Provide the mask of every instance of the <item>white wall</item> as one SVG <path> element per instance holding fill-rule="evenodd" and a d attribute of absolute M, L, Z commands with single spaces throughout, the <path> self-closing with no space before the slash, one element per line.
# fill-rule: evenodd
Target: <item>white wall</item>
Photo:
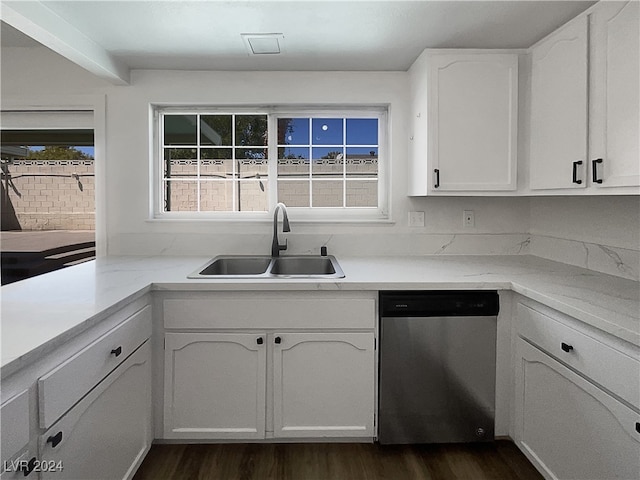
<path fill-rule="evenodd" d="M 0 73 L 2 99 L 18 96 L 20 97 L 34 95 L 39 97 L 46 96 L 70 95 L 103 93 L 110 84 L 106 81 L 99 78 L 45 47 L 2 47 L 0 55 L 1 68 Z"/>

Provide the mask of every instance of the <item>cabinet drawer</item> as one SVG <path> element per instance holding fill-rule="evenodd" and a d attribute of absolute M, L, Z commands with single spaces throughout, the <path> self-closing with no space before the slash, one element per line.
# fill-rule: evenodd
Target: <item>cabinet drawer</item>
<path fill-rule="evenodd" d="M 151 306 L 146 306 L 119 325 L 64 362 L 56 368 L 39 379 L 38 384 L 40 428 L 49 428 L 53 423 L 126 358 L 151 335 Z"/>
<path fill-rule="evenodd" d="M 241 329 L 245 328 L 268 329 L 298 329 L 315 328 L 330 329 L 335 328 L 374 329 L 376 316 L 374 299 L 354 298 L 301 298 L 299 294 L 295 297 L 283 297 L 254 299 L 243 296 L 229 298 L 166 299 L 163 304 L 164 324 L 167 329 L 185 328 L 202 329 Z"/>
<path fill-rule="evenodd" d="M 0 451 L 4 468 L 4 462 L 9 460 L 28 444 L 30 427 L 29 422 L 29 391 L 25 390 L 6 401 L 0 408 L 0 424 L 2 428 L 1 435 L 1 449 Z"/>
<path fill-rule="evenodd" d="M 147 342 L 123 362 L 47 431 L 39 437 L 39 450 L 41 463 L 52 466 L 40 475 L 41 480 L 86 480 L 131 479 L 135 468 L 141 461 L 149 447 L 151 397 L 150 392 L 151 368 L 151 345 Z"/>
<path fill-rule="evenodd" d="M 597 340 L 559 322 L 550 317 L 522 304 L 517 305 L 517 318 L 519 335 L 542 349 L 637 408 L 640 404 L 640 362 L 633 358 Z"/>
<path fill-rule="evenodd" d="M 528 343 L 517 339 L 515 423 L 516 443 L 547 479 L 589 479 L 594 480 L 637 479 L 640 471 L 640 434 L 637 430 L 640 424 L 640 415 L 636 412 L 562 364 Z"/>

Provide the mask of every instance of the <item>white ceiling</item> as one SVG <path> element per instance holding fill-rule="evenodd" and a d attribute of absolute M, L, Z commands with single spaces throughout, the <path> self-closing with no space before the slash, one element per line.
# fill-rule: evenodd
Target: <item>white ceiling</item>
<path fill-rule="evenodd" d="M 406 70 L 424 48 L 526 48 L 596 2 L 589 1 L 436 1 L 424 0 L 404 1 L 256 0 L 158 1 L 3 1 L 0 13 L 3 21 L 16 27 L 45 45 L 91 70 L 94 63 L 122 79 L 128 69 L 250 70 Z M 279 55 L 249 56 L 240 33 L 283 33 L 285 52 Z M 1 42 L 5 47 L 33 43 L 3 23 Z"/>

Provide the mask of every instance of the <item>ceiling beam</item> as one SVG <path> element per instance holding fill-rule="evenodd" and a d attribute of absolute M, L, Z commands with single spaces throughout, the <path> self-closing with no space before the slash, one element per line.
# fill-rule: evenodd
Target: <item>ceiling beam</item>
<path fill-rule="evenodd" d="M 41 1 L 1 1 L 0 6 L 0 19 L 52 50 L 97 76 L 117 85 L 129 85 L 129 68 L 121 62 L 116 59 L 105 49 L 47 7 Z"/>

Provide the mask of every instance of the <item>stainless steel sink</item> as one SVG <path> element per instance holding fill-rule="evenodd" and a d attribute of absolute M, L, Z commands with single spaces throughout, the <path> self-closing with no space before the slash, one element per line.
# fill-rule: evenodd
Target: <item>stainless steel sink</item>
<path fill-rule="evenodd" d="M 210 262 L 201 270 L 196 275 L 203 276 L 252 276 L 264 274 L 271 263 L 271 257 L 267 256 L 237 256 L 231 257 L 221 256 L 215 258 Z"/>
<path fill-rule="evenodd" d="M 187 277 L 192 279 L 213 278 L 253 279 L 264 278 L 343 278 L 345 275 L 334 256 L 284 256 L 280 257 L 260 256 L 218 256 Z"/>
<path fill-rule="evenodd" d="M 300 275 L 314 275 L 331 276 L 336 274 L 336 267 L 334 261 L 329 257 L 297 256 L 276 257 L 271 265 L 270 272 L 273 275 L 287 276 Z"/>

